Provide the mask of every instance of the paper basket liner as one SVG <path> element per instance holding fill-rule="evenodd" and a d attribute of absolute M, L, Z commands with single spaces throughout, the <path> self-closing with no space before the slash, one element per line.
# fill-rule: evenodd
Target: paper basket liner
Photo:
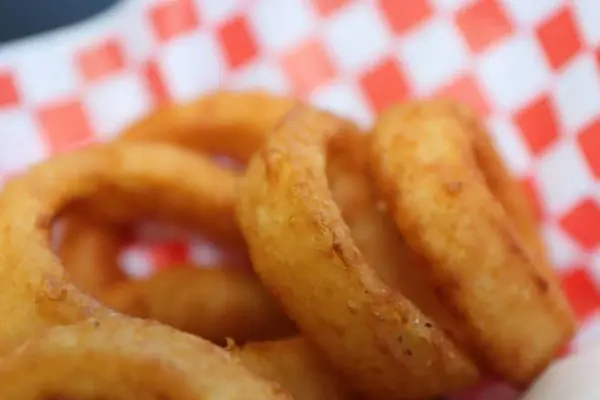
<path fill-rule="evenodd" d="M 260 88 L 276 93 L 294 95 L 368 126 L 380 110 L 395 102 L 414 97 L 444 96 L 467 102 L 482 115 L 514 174 L 520 177 L 541 219 L 550 254 L 582 327 L 571 349 L 586 347 L 600 336 L 600 1 L 592 0 L 226 0 L 131 0 L 122 2 L 90 20 L 43 35 L 0 46 L 0 179 L 6 179 L 29 165 L 50 156 L 92 141 L 110 139 L 122 128 L 164 103 L 189 100 L 221 88 L 245 89 Z M 127 259 L 134 273 L 147 273 L 164 257 L 187 258 L 204 250 L 178 243 L 128 251 Z M 462 398 L 477 399 L 509 399 L 516 395 L 495 384 Z"/>

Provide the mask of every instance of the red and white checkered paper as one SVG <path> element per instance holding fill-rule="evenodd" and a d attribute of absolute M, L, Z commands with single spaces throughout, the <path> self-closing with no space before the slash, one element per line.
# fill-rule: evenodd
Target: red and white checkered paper
<path fill-rule="evenodd" d="M 368 125 L 385 106 L 412 97 L 447 96 L 470 103 L 484 117 L 510 167 L 520 177 L 536 205 L 553 260 L 583 327 L 573 346 L 576 350 L 600 335 L 600 0 L 153 0 L 129 0 L 84 23 L 0 47 L 0 176 L 6 177 L 41 159 L 91 141 L 111 138 L 125 126 L 165 102 L 184 101 L 221 88 L 262 88 L 280 94 L 292 94 Z M 145 271 L 166 258 L 192 257 L 203 250 L 179 244 L 159 246 L 150 252 L 128 252 L 136 272 Z M 474 398 L 510 398 L 503 388 L 495 387 Z"/>

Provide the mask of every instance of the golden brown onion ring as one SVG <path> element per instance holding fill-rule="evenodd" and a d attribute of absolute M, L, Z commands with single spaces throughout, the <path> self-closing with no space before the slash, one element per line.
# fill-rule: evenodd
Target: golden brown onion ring
<path fill-rule="evenodd" d="M 292 400 L 278 385 L 263 379 L 244 368 L 240 362 L 222 349 L 204 340 L 156 323 L 121 316 L 87 321 L 68 326 L 55 327 L 33 337 L 0 361 L 0 398 L 7 400 L 86 399 L 141 400 L 175 399 L 180 400 L 237 399 Z"/>
<path fill-rule="evenodd" d="M 0 197 L 0 229 L 3 247 L 0 257 L 0 313 L 5 324 L 0 331 L 0 354 L 4 353 L 37 331 L 51 325 L 72 323 L 78 320 L 107 312 L 104 308 L 72 285 L 69 277 L 50 247 L 49 238 L 53 220 L 70 204 L 81 199 L 111 197 L 111 201 L 98 203 L 108 205 L 108 209 L 100 209 L 109 217 L 123 220 L 149 217 L 164 218 L 196 226 L 210 226 L 223 235 L 235 236 L 240 235 L 235 226 L 232 203 L 236 178 L 229 172 L 192 152 L 159 143 L 121 143 L 116 145 L 97 145 L 58 156 L 32 168 L 29 172 L 7 183 Z"/>
<path fill-rule="evenodd" d="M 522 195 L 501 162 L 484 130 L 469 113 L 446 101 L 423 101 L 394 107 L 383 114 L 375 126 L 373 148 L 374 171 L 398 227 L 410 245 L 428 260 L 431 284 L 459 324 L 468 341 L 462 343 L 478 359 L 513 383 L 526 384 L 542 370 L 574 332 L 574 319 L 556 278 L 544 261 L 534 228 L 518 200 Z"/>
<path fill-rule="evenodd" d="M 163 108 L 130 126 L 118 137 L 117 141 L 165 142 L 193 150 L 206 155 L 224 155 L 242 163 L 246 163 L 263 142 L 266 135 L 275 125 L 295 104 L 295 100 L 288 98 L 282 98 L 259 92 L 219 92 L 186 104 L 171 105 Z M 72 274 L 74 283 L 87 293 L 95 295 L 116 282 L 126 278 L 118 266 L 117 257 L 120 247 L 118 239 L 123 233 L 115 226 L 105 223 L 92 223 L 86 222 L 85 214 L 95 207 L 93 203 L 80 205 L 80 210 L 69 210 L 63 223 L 64 239 L 59 243 L 58 252 L 67 270 Z M 232 225 L 231 229 L 238 229 Z"/>
<path fill-rule="evenodd" d="M 351 385 L 344 381 L 335 373 L 330 365 L 322 358 L 314 347 L 304 338 L 297 337 L 288 339 L 255 343 L 250 343 L 241 347 L 233 347 L 229 349 L 235 356 L 239 357 L 244 366 L 258 375 L 272 381 L 279 383 L 287 392 L 291 394 L 294 400 L 355 400 L 360 397 L 350 389 Z"/>
<path fill-rule="evenodd" d="M 119 254 L 128 235 L 126 230 L 117 225 L 112 227 L 100 218 L 83 214 L 83 210 L 76 212 L 67 209 L 65 216 L 61 218 L 62 230 L 57 252 L 65 268 L 69 273 L 74 284 L 84 292 L 97 298 L 105 289 L 128 279 L 127 275 L 119 264 Z"/>
<path fill-rule="evenodd" d="M 62 217 L 59 222 L 64 229 L 60 230 L 58 254 L 66 270 L 70 273 L 72 281 L 79 289 L 97 298 L 108 288 L 128 279 L 125 268 L 120 265 L 122 248 L 130 244 L 137 234 L 130 224 L 109 222 L 94 215 L 84 214 L 85 209 L 80 203 L 77 207 L 69 207 L 66 211 L 67 215 Z M 243 245 L 220 240 L 211 243 L 219 256 L 213 260 L 208 260 L 206 266 L 216 266 L 220 264 L 236 265 L 242 268 L 248 268 L 250 264 L 247 253 Z M 201 233 L 211 232 L 210 226 Z M 236 226 L 231 230 L 237 230 Z"/>
<path fill-rule="evenodd" d="M 207 154 L 224 155 L 245 164 L 260 147 L 266 136 L 280 119 L 286 115 L 296 103 L 295 99 L 279 97 L 270 94 L 258 92 L 224 92 L 215 93 L 189 103 L 168 106 L 135 123 L 124 131 L 116 140 L 154 141 L 166 142 Z"/>
<path fill-rule="evenodd" d="M 256 275 L 249 271 L 227 266 L 208 268 L 198 268 L 194 266 L 174 266 L 171 268 L 160 271 L 151 277 L 139 280 L 126 280 L 108 288 L 99 298 L 102 303 L 120 312 L 137 317 L 156 320 L 183 331 L 195 334 L 215 343 L 225 345 L 227 337 L 238 343 L 260 340 L 266 340 L 289 336 L 297 332 L 294 325 L 260 283 Z"/>
<path fill-rule="evenodd" d="M 362 390 L 376 398 L 419 398 L 450 392 L 473 383 L 479 377 L 477 368 L 431 319 L 424 314 L 400 292 L 392 290 L 369 265 L 351 237 L 351 233 L 332 198 L 325 171 L 328 145 L 355 131 L 354 127 L 342 121 L 304 106 L 297 106 L 270 136 L 264 147 L 251 162 L 241 189 L 237 207 L 241 227 L 248 244 L 254 267 L 263 282 L 282 302 L 290 315 L 330 361 Z"/>

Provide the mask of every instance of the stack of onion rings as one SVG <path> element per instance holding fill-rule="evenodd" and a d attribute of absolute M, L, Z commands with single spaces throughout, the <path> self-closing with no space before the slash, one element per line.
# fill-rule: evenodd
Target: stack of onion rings
<path fill-rule="evenodd" d="M 429 293 L 418 298 L 391 288 L 362 253 L 332 196 L 326 172 L 334 144 L 351 140 L 353 129 L 344 122 L 304 106 L 298 106 L 270 136 L 266 144 L 249 165 L 238 205 L 241 226 L 248 244 L 254 267 L 264 284 L 279 298 L 302 332 L 311 338 L 330 361 L 362 390 L 377 398 L 415 398 L 447 393 L 475 382 L 482 373 L 497 373 L 518 386 L 527 383 L 552 359 L 574 330 L 573 317 L 546 266 L 538 241 L 525 238 L 533 232 L 526 223 L 509 224 L 522 210 L 520 202 L 508 202 L 509 217 L 492 195 L 479 194 L 473 199 L 461 197 L 462 190 L 485 181 L 481 172 L 466 172 L 468 177 L 450 179 L 456 171 L 476 170 L 475 159 L 468 159 L 468 141 L 476 142 L 482 159 L 489 165 L 489 187 L 497 191 L 514 189 L 512 184 L 501 179 L 499 160 L 489 142 L 459 110 L 425 102 L 404 106 L 415 114 L 392 109 L 379 120 L 372 138 L 373 170 L 385 201 L 384 208 L 389 208 L 405 241 L 426 261 L 419 271 L 405 259 L 397 259 L 397 267 L 415 280 L 416 287 Z M 442 203 L 448 196 L 458 205 L 446 210 Z M 490 207 L 496 214 L 477 216 L 482 207 Z M 433 191 L 431 186 L 448 178 L 447 185 Z M 438 135 L 437 141 L 425 141 L 426 135 Z M 489 235 L 491 243 L 482 247 L 481 240 Z M 506 192 L 494 195 L 503 200 L 511 196 Z M 461 136 L 456 144 L 447 135 Z M 477 249 L 481 257 L 468 258 Z M 444 156 L 456 164 L 442 162 Z M 494 269 L 481 268 L 486 263 Z M 447 120 L 452 126 L 440 125 Z M 398 136 L 409 138 L 402 142 Z M 422 144 L 419 148 L 411 140 Z"/>
<path fill-rule="evenodd" d="M 97 145 L 49 160 L 9 184 L 0 196 L 0 225 L 6 247 L 0 254 L 0 274 L 4 274 L 0 311 L 7 322 L 0 335 L 0 382 L 15 378 L 21 388 L 6 392 L 6 398 L 44 396 L 76 396 L 157 397 L 156 388 L 170 380 L 170 368 L 177 365 L 178 351 L 172 346 L 156 357 L 166 360 L 154 382 L 146 383 L 153 352 L 135 348 L 126 353 L 127 363 L 113 354 L 137 331 L 146 338 L 130 346 L 149 346 L 167 336 L 183 342 L 195 340 L 175 330 L 117 314 L 112 309 L 134 316 L 157 320 L 217 343 L 287 338 L 229 347 L 229 352 L 257 377 L 241 367 L 233 374 L 242 376 L 233 398 L 247 389 L 253 398 L 285 398 L 257 376 L 277 382 L 297 400 L 374 398 L 381 399 L 422 398 L 449 393 L 474 384 L 484 374 L 496 374 L 516 385 L 526 384 L 542 370 L 574 331 L 572 315 L 550 269 L 534 218 L 514 180 L 506 171 L 485 131 L 468 111 L 448 102 L 418 102 L 391 109 L 380 118 L 372 135 L 365 135 L 352 123 L 294 101 L 257 93 L 218 93 L 189 104 L 168 107 L 131 126 L 113 144 Z M 228 248 L 249 250 L 257 276 L 230 268 L 170 270 L 140 281 L 130 281 L 118 265 L 118 252 L 134 226 L 148 219 L 173 222 L 201 232 Z M 91 374 L 85 383 L 64 385 L 64 379 L 22 374 L 34 358 L 44 363 L 62 353 L 76 375 Z M 106 346 L 107 362 L 119 363 L 135 370 L 131 380 L 120 384 L 109 368 L 95 371 L 82 364 L 85 357 L 103 359 L 104 338 L 112 328 L 119 346 Z M 181 390 L 157 393 L 179 399 L 198 399 L 201 393 L 223 394 L 218 377 L 212 386 L 181 383 Z M 64 234 L 59 250 L 66 272 L 49 247 L 51 223 L 64 216 Z M 206 157 L 225 156 L 249 168 L 243 177 L 237 169 L 220 167 Z M 228 358 L 215 361 L 216 374 L 225 373 L 231 364 Z M 70 352 L 55 339 L 64 337 L 82 351 Z M 198 339 L 206 348 L 189 351 L 204 358 L 211 345 Z M 297 328 L 282 312 L 280 304 L 304 336 L 291 338 Z M 114 391 L 89 387 L 116 384 Z M 483 210 L 479 218 L 471 213 L 473 206 Z M 99 341 L 98 347 L 88 344 L 91 337 Z M 480 237 L 490 237 L 483 247 Z"/>

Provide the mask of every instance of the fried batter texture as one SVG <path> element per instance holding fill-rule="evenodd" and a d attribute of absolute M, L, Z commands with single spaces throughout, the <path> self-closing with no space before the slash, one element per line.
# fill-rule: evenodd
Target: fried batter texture
<path fill-rule="evenodd" d="M 183 331 L 192 333 L 217 344 L 225 345 L 227 337 L 240 344 L 249 341 L 274 339 L 294 335 L 297 331 L 295 326 L 287 317 L 252 272 L 229 266 L 219 266 L 210 268 L 191 266 L 174 266 L 141 280 L 126 280 L 108 288 L 99 298 L 102 303 L 122 313 L 141 318 L 156 320 Z"/>
<path fill-rule="evenodd" d="M 294 400 L 360 400 L 359 396 L 351 390 L 351 386 L 346 383 L 335 373 L 333 368 L 320 356 L 318 351 L 304 338 L 297 337 L 288 339 L 251 343 L 241 347 L 230 347 L 230 352 L 239 358 L 248 369 L 260 376 L 278 383 L 290 393 Z"/>
<path fill-rule="evenodd" d="M 364 392 L 376 398 L 420 398 L 449 392 L 473 383 L 478 379 L 479 371 L 473 363 L 437 325 L 400 292 L 392 290 L 368 263 L 352 238 L 351 233 L 331 195 L 326 174 L 327 143 L 347 137 L 354 127 L 311 108 L 298 106 L 270 136 L 265 146 L 251 162 L 241 188 L 238 209 L 240 225 L 246 238 L 255 270 L 265 285 L 280 299 L 291 316 L 331 362 Z M 399 268 L 404 260 L 398 260 Z"/>
<path fill-rule="evenodd" d="M 537 377 L 574 333 L 574 320 L 548 261 L 535 218 L 515 179 L 510 176 L 486 131 L 468 109 L 445 101 L 417 101 L 389 108 L 367 135 L 351 122 L 293 100 L 263 94 L 223 92 L 186 104 L 167 107 L 132 125 L 112 143 L 92 146 L 48 160 L 8 183 L 0 195 L 0 316 L 0 398 L 9 400 L 92 399 L 291 399 L 285 391 L 296 400 L 423 399 L 456 393 L 491 374 L 519 387 Z M 144 279 L 130 279 L 119 267 L 119 253 L 135 228 L 149 220 L 181 225 L 226 248 L 249 253 L 254 272 L 236 269 L 237 261 L 202 269 L 187 265 L 165 270 Z M 51 230 L 56 221 L 63 223 L 63 238 L 56 256 L 51 249 Z M 230 157 L 239 166 L 219 166 L 216 156 Z"/>
<path fill-rule="evenodd" d="M 288 98 L 282 98 L 259 92 L 219 92 L 189 103 L 168 106 L 131 125 L 115 140 L 128 142 L 134 141 L 167 143 L 209 156 L 225 156 L 244 165 L 258 149 L 266 136 L 284 115 L 292 108 L 296 101 Z M 121 230 L 116 225 L 98 221 L 90 222 L 86 214 L 95 208 L 94 204 L 79 204 L 78 210 L 68 210 L 63 225 L 64 236 L 57 250 L 66 268 L 71 274 L 75 285 L 89 294 L 97 295 L 115 283 L 126 279 L 117 262 L 117 256 L 121 246 L 119 238 L 124 234 L 121 223 Z M 232 224 L 230 228 L 237 231 L 237 226 Z M 232 174 L 239 175 L 236 170 Z"/>
<path fill-rule="evenodd" d="M 204 340 L 156 323 L 126 317 L 114 316 L 98 320 L 93 319 L 73 325 L 56 327 L 35 335 L 15 351 L 3 358 L 0 363 L 0 398 L 7 400 L 94 399 L 129 400 L 150 400 L 173 399 L 181 400 L 230 399 L 292 400 L 278 385 L 261 378 L 244 368 L 239 361 L 224 350 Z"/>
<path fill-rule="evenodd" d="M 2 298 L 0 309 L 5 325 L 0 332 L 0 354 L 3 354 L 39 330 L 57 324 L 69 324 L 85 318 L 106 314 L 110 312 L 73 286 L 69 276 L 51 249 L 49 239 L 52 222 L 70 204 L 79 200 L 111 196 L 111 201 L 99 201 L 95 211 L 100 212 L 108 219 L 114 218 L 120 221 L 151 217 L 176 221 L 193 226 L 211 226 L 217 234 L 234 237 L 239 235 L 234 221 L 233 206 L 235 178 L 230 172 L 195 154 L 170 146 L 154 143 L 120 143 L 93 146 L 71 153 L 64 154 L 42 163 L 7 184 L 0 195 L 0 227 L 5 245 L 0 255 L 0 290 Z"/>
<path fill-rule="evenodd" d="M 361 391 L 376 399 L 421 398 L 450 393 L 473 384 L 484 374 L 496 372 L 513 384 L 522 385 L 534 378 L 574 333 L 574 319 L 548 263 L 532 212 L 498 157 L 486 132 L 468 112 L 459 107 L 436 108 L 438 103 L 419 102 L 401 107 L 417 111 L 403 113 L 394 108 L 380 118 L 373 136 L 358 140 L 353 126 L 306 106 L 298 105 L 268 138 L 262 150 L 255 155 L 248 168 L 237 205 L 238 216 L 256 272 L 265 285 L 282 302 L 290 316 L 330 362 Z M 346 144 L 363 140 L 364 146 L 355 146 L 345 161 L 340 152 L 348 154 Z M 366 157 L 359 149 L 366 148 Z"/>
<path fill-rule="evenodd" d="M 244 341 L 292 336 L 296 331 L 295 326 L 281 313 L 280 309 L 266 293 L 255 276 L 248 271 L 241 271 L 230 267 L 202 269 L 180 267 L 159 272 L 148 279 L 124 281 L 109 289 L 101 298 L 104 304 L 127 314 L 148 319 L 154 319 L 184 331 L 188 331 L 217 343 L 222 343 L 225 337 L 239 344 L 238 336 Z M 351 387 L 342 382 L 335 371 L 303 337 L 251 342 L 241 346 L 229 345 L 228 350 L 239 359 L 246 368 L 260 376 L 277 383 L 297 400 L 351 400 L 359 398 Z"/>
<path fill-rule="evenodd" d="M 485 131 L 468 111 L 449 102 L 436 100 L 402 105 L 392 108 L 381 116 L 374 130 L 373 149 L 374 171 L 398 228 L 410 245 L 428 260 L 431 284 L 459 324 L 464 347 L 493 371 L 516 384 L 526 385 L 545 367 L 574 332 L 574 319 L 556 278 L 546 262 L 530 211 L 525 209 L 523 195 L 502 163 Z"/>

